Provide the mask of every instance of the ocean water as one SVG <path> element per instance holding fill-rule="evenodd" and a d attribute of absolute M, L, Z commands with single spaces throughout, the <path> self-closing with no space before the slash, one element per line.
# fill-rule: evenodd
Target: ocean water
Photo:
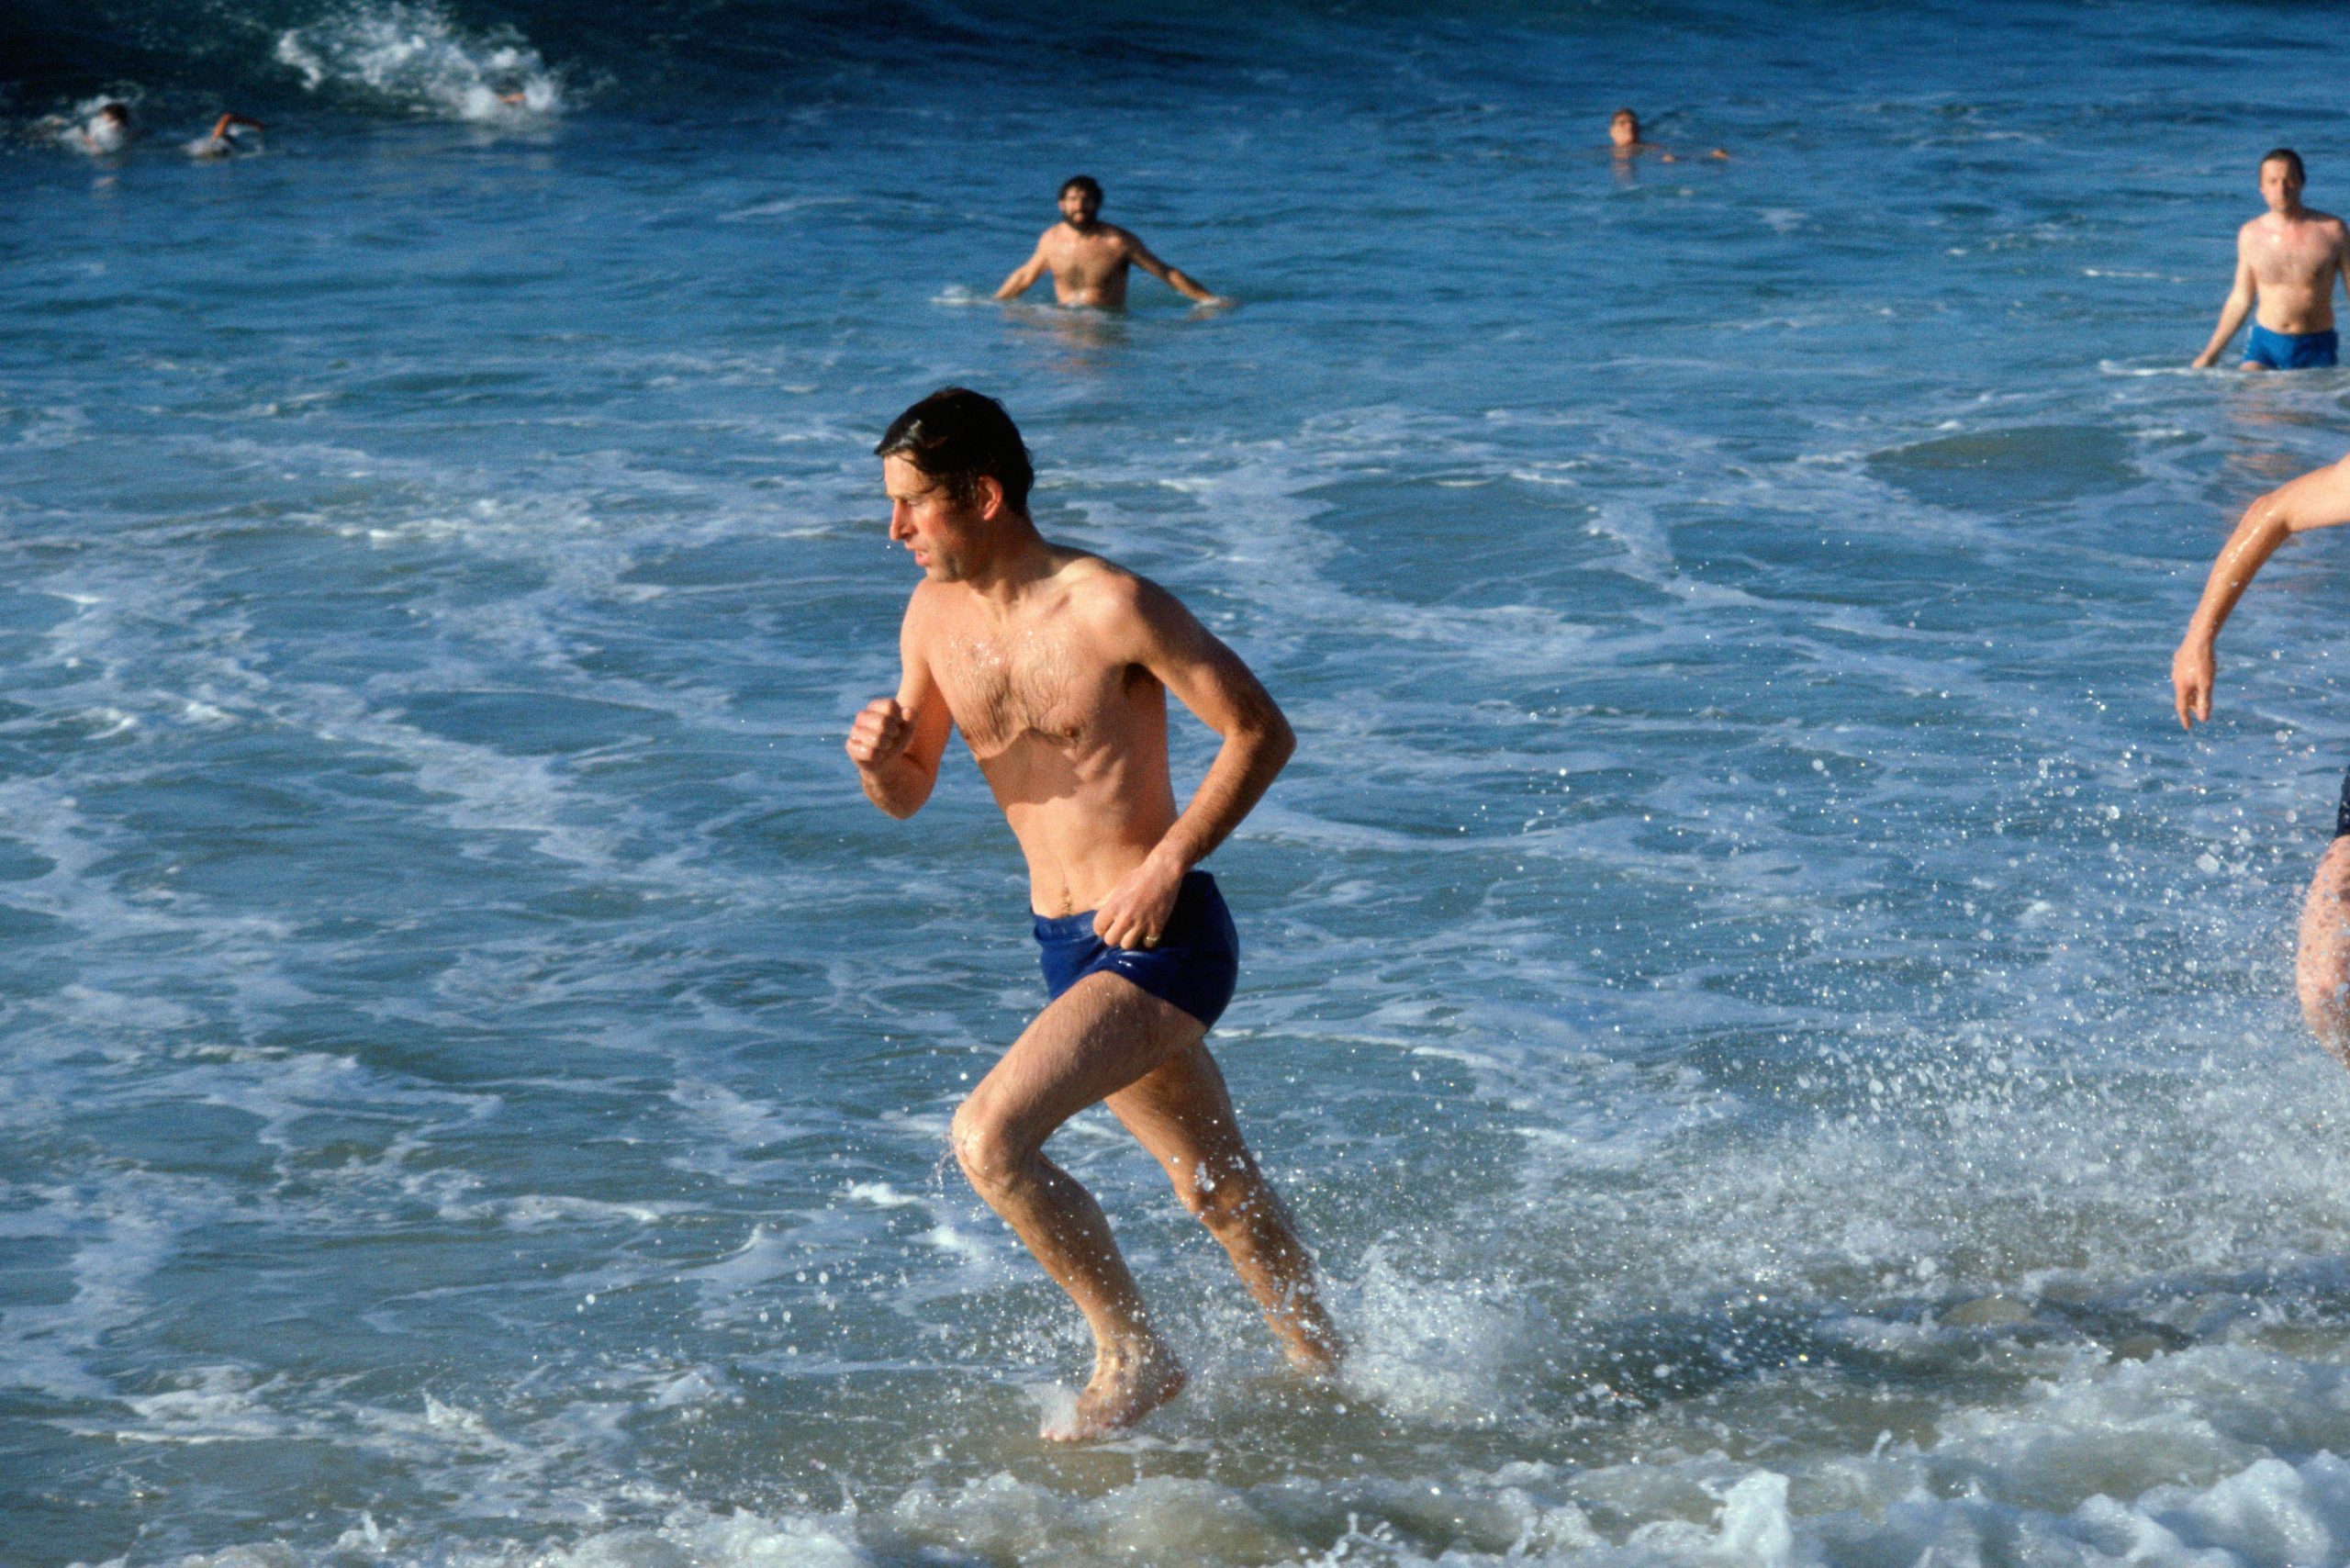
<path fill-rule="evenodd" d="M 2168 716 L 2167 659 L 2213 550 L 2253 494 L 2344 452 L 2350 376 L 2194 375 L 2266 148 L 2300 146 L 2321 208 L 2350 199 L 2340 31 L 2321 10 L 2244 5 L 1633 3 L 1086 8 L 294 0 L 126 5 L 0 13 L 0 1562 L 651 1568 L 791 1564 L 2310 1564 L 2350 1560 L 2350 1084 L 2301 1033 L 2288 992 L 2298 894 L 2329 832 L 2350 722 L 2342 542 L 2319 534 L 2277 559 L 2223 640 L 2218 720 L 2191 739 Z M 1355 1359 L 1337 1388 L 1292 1385 L 1217 1252 L 1106 1117 L 1080 1117 L 1054 1148 L 1102 1197 L 1196 1383 L 1128 1439 L 1063 1451 L 1034 1432 L 1085 1365 L 1080 1323 L 942 1155 L 952 1105 L 1039 1002 L 1017 853 L 964 756 L 911 823 L 867 809 L 839 748 L 854 710 L 890 688 L 910 563 L 887 543 L 872 441 L 905 402 L 951 380 L 1002 396 L 1038 454 L 1040 525 L 1166 582 L 1259 669 L 1300 731 L 1297 760 L 1214 866 L 1244 930 L 1243 991 L 1215 1040 L 1250 1135 L 1318 1249 Z M 1158 252 L 1241 304 L 1201 316 L 1146 278 L 1117 318 L 988 302 L 1080 169 Z M 43 121 L 106 95 L 132 100 L 147 139 L 110 160 L 63 149 Z M 1617 173 L 1596 149 L 1618 101 L 1666 142 L 1735 157 Z M 226 107 L 269 122 L 257 156 L 198 164 L 178 150 Z M 1175 747 L 1185 788 L 1209 752 L 1194 724 Z"/>

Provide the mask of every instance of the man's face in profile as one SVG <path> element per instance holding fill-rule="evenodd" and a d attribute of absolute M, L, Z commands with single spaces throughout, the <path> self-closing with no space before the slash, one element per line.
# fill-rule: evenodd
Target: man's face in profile
<path fill-rule="evenodd" d="M 1080 230 L 1089 228 L 1095 220 L 1101 207 L 1101 198 L 1091 191 L 1080 187 L 1065 189 L 1059 198 L 1058 207 L 1065 219 Z"/>
<path fill-rule="evenodd" d="M 2260 170 L 2260 185 L 2263 196 L 2272 211 L 2288 212 L 2297 206 L 2304 183 L 2294 174 L 2291 164 L 2280 158 L 2264 162 Z"/>
<path fill-rule="evenodd" d="M 981 507 L 957 501 L 946 487 L 901 454 L 891 454 L 883 463 L 884 488 L 891 506 L 889 538 L 903 545 L 928 577 L 948 582 L 962 581 L 974 541 L 989 526 Z"/>

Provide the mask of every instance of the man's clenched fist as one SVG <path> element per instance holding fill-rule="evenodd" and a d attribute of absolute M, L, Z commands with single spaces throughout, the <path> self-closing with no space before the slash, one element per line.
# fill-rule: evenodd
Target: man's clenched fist
<path fill-rule="evenodd" d="M 911 714 L 893 698 L 880 698 L 867 704 L 856 716 L 846 742 L 846 752 L 861 769 L 881 766 L 902 753 L 913 736 Z"/>

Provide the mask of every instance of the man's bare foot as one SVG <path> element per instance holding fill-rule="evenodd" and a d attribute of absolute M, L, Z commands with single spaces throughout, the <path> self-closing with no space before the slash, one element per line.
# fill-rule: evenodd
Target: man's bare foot
<path fill-rule="evenodd" d="M 1066 1424 L 1043 1429 L 1039 1435 L 1050 1441 L 1077 1442 L 1103 1438 L 1132 1427 L 1151 1412 L 1176 1397 L 1187 1384 L 1188 1375 L 1172 1351 L 1162 1343 L 1151 1345 L 1134 1354 L 1099 1353 L 1093 1376 L 1078 1398 L 1074 1411 Z"/>
<path fill-rule="evenodd" d="M 1310 1376 L 1334 1375 L 1339 1369 L 1345 1354 L 1344 1345 L 1325 1323 L 1317 1332 L 1295 1326 L 1281 1335 L 1283 1353 L 1292 1372 Z"/>
<path fill-rule="evenodd" d="M 1337 1372 L 1345 1355 L 1346 1345 L 1327 1315 L 1309 1292 L 1294 1292 L 1285 1310 L 1267 1310 L 1266 1321 L 1281 1343 L 1283 1353 L 1292 1370 L 1304 1375 L 1326 1375 Z"/>

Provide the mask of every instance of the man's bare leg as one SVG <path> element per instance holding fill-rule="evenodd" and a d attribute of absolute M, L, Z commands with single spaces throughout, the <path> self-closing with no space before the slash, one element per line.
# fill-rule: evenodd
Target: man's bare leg
<path fill-rule="evenodd" d="M 2322 857 L 2309 888 L 2300 922 L 2297 970 L 2297 987 L 2305 1020 L 2322 1046 L 2345 1066 L 2350 1066 L 2350 836 L 2337 837 Z"/>
<path fill-rule="evenodd" d="M 1242 1137 L 1222 1073 L 1202 1040 L 1197 1037 L 1143 1078 L 1107 1098 L 1108 1107 L 1165 1168 L 1180 1199 L 1222 1244 L 1293 1365 L 1315 1372 L 1333 1370 L 1343 1354 L 1343 1345 L 1318 1298 L 1314 1263 L 1271 1184 L 1266 1180 Z"/>
<path fill-rule="evenodd" d="M 1202 1039 L 1205 1027 L 1196 1019 L 1113 974 L 1096 973 L 1080 980 L 1037 1016 L 955 1114 L 952 1135 L 955 1155 L 978 1192 L 1009 1224 L 1084 1315 L 1096 1342 L 1096 1365 L 1069 1428 L 1046 1436 L 1078 1441 L 1132 1425 L 1181 1391 L 1186 1376 L 1171 1350 L 1157 1334 L 1101 1208 L 1087 1191 L 1040 1152 L 1046 1138 L 1073 1114 L 1110 1097 Z"/>

